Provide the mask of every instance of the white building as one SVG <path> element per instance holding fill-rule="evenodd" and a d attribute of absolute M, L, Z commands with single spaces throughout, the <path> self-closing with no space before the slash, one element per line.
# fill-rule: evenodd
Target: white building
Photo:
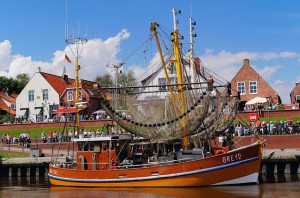
<path fill-rule="evenodd" d="M 68 79 L 66 75 L 63 77 L 54 75 L 41 72 L 40 68 L 38 68 L 37 71 L 30 80 L 19 95 L 16 100 L 16 117 L 19 118 L 24 119 L 35 122 L 39 121 L 43 121 L 46 119 L 50 118 L 52 112 L 58 109 L 60 100 L 60 96 L 63 92 L 70 84 L 74 83 L 74 79 Z"/>
<path fill-rule="evenodd" d="M 145 92 L 138 96 L 138 100 L 157 99 L 164 99 L 168 94 L 169 96 L 168 87 L 166 86 L 167 82 L 166 77 L 163 69 L 162 67 L 142 81 L 143 86 L 145 86 L 141 92 Z M 175 64 L 171 63 L 167 63 L 167 70 L 170 81 L 170 84 L 178 84 L 178 82 L 176 72 L 176 68 Z M 187 74 L 187 75 L 188 76 L 183 78 L 184 83 L 190 83 L 191 81 L 191 68 L 186 60 L 183 64 L 183 69 L 182 73 Z M 195 69 L 197 74 L 201 76 L 200 69 L 200 59 L 196 57 L 195 62 Z M 194 87 L 198 87 L 199 91 L 201 88 L 201 92 L 206 92 L 204 91 L 208 88 L 207 87 L 206 83 L 201 85 L 194 85 Z M 205 82 L 200 78 L 196 80 L 199 82 Z M 177 89 L 174 85 L 173 89 Z"/>

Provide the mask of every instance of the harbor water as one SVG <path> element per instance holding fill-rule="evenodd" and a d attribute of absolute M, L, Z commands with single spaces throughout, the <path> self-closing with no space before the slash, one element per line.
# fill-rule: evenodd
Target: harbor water
<path fill-rule="evenodd" d="M 216 198 L 214 197 L 229 198 L 241 197 L 248 198 L 256 197 L 269 198 L 281 197 L 290 198 L 298 198 L 300 193 L 300 183 L 299 179 L 291 178 L 288 174 L 284 176 L 286 180 L 282 180 L 276 177 L 276 183 L 263 183 L 256 185 L 225 186 L 190 188 L 86 188 L 64 187 L 55 187 L 50 185 L 47 176 L 31 177 L 0 177 L 0 197 L 31 197 L 29 198 L 51 197 L 55 198 L 82 197 L 86 198 L 93 197 L 102 198 L 111 197 L 116 198 L 120 197 L 125 198 L 141 197 L 145 198 L 168 197 L 174 197 L 178 198 L 183 197 L 193 197 Z"/>

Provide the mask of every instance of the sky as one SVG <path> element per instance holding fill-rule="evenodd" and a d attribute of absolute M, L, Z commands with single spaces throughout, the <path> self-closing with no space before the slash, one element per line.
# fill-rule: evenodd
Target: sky
<path fill-rule="evenodd" d="M 281 1 L 277 0 L 187 0 L 116 0 L 112 1 L 86 0 L 28 0 L 24 1 L 14 0 L 0 0 L 0 76 L 14 77 L 21 73 L 27 73 L 31 78 L 39 66 L 43 72 L 62 75 L 65 66 L 67 75 L 74 78 L 74 56 L 64 40 L 73 36 L 89 39 L 83 46 L 79 63 L 81 67 L 79 74 L 81 78 L 88 80 L 94 80 L 96 76 L 107 73 L 114 74 L 110 65 L 126 62 L 122 70 L 132 69 L 138 79 L 146 70 L 157 58 L 157 49 L 153 47 L 142 55 L 130 57 L 131 53 L 147 40 L 150 34 L 149 30 L 151 22 L 156 22 L 167 29 L 173 30 L 172 7 L 181 10 L 181 14 L 177 16 L 179 32 L 186 38 L 182 42 L 189 43 L 189 17 L 196 21 L 195 30 L 195 55 L 199 57 L 205 65 L 228 81 L 230 81 L 241 67 L 245 58 L 250 59 L 250 64 L 280 96 L 284 103 L 290 103 L 290 93 L 300 79 L 299 67 L 300 63 L 300 1 L 294 0 Z M 71 64 L 65 61 L 65 53 L 73 60 Z M 68 24 L 68 34 L 66 34 L 66 24 Z"/>

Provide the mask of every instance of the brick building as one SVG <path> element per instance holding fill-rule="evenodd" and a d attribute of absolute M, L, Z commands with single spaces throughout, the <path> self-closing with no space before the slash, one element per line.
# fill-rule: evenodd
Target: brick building
<path fill-rule="evenodd" d="M 231 81 L 231 86 L 232 90 L 235 90 L 239 92 L 241 98 L 240 109 L 244 108 L 246 102 L 256 97 L 260 97 L 265 98 L 270 95 L 270 102 L 273 103 L 281 103 L 281 99 L 279 95 L 277 93 L 249 64 L 249 59 L 244 59 L 244 64 Z"/>
<path fill-rule="evenodd" d="M 296 85 L 292 91 L 291 90 L 290 96 L 291 104 L 296 104 L 297 108 L 299 108 L 300 104 L 299 106 L 300 102 L 300 82 L 297 82 Z"/>

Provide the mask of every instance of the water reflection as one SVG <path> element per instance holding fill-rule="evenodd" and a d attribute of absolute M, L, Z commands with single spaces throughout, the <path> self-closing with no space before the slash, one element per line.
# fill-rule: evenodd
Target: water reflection
<path fill-rule="evenodd" d="M 50 185 L 47 177 L 5 177 L 0 178 L 0 197 L 24 197 L 50 197 L 55 198 L 82 197 L 86 198 L 91 197 L 95 197 L 99 198 L 106 197 L 117 197 L 126 198 L 143 197 L 147 198 L 166 197 L 174 197 L 178 198 L 185 197 L 204 197 L 213 198 L 217 197 L 226 198 L 244 197 L 245 198 L 262 197 L 267 198 L 272 197 L 289 197 L 294 198 L 299 197 L 300 191 L 300 183 L 297 176 L 281 175 L 275 174 L 274 179 L 275 183 L 265 183 L 256 185 L 234 186 L 203 187 L 199 188 L 86 188 L 64 187 L 56 187 Z M 284 183 L 277 183 L 280 181 L 287 181 Z M 267 179 L 263 176 L 264 181 Z M 290 182 L 294 180 L 295 182 Z"/>
<path fill-rule="evenodd" d="M 237 187 L 232 186 L 222 187 L 212 187 L 190 188 L 83 188 L 61 187 L 50 187 L 50 197 L 61 198 L 72 197 L 76 196 L 77 197 L 120 197 L 125 198 L 144 197 L 148 198 L 157 197 L 216 197 L 228 198 L 241 197 L 249 198 L 258 197 L 260 193 L 259 189 L 259 185 L 253 185 L 249 186 L 241 186 Z"/>

